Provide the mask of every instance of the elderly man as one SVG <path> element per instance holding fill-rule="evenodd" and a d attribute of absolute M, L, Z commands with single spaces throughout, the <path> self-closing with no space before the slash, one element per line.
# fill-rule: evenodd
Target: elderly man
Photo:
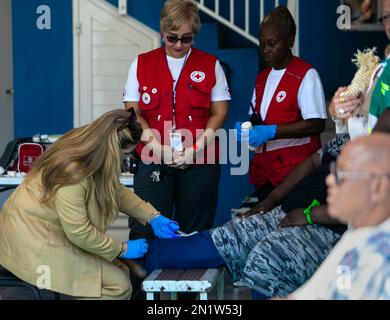
<path fill-rule="evenodd" d="M 332 217 L 349 223 L 352 230 L 347 232 L 311 279 L 303 286 L 290 296 L 295 299 L 390 299 L 390 160 L 390 135 L 381 133 L 375 133 L 371 136 L 358 139 L 345 147 L 332 169 L 332 173 L 327 177 L 328 193 L 328 205 L 329 213 Z"/>

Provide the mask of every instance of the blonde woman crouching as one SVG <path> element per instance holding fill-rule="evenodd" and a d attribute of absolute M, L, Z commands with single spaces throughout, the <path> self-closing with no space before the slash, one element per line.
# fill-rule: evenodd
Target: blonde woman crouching
<path fill-rule="evenodd" d="M 160 238 L 176 237 L 177 224 L 159 214 L 152 205 L 144 201 L 119 182 L 121 162 L 121 152 L 127 153 L 133 151 L 140 140 L 142 129 L 136 118 L 134 111 L 115 110 L 106 113 L 88 125 L 74 129 L 64 135 L 39 158 L 23 183 L 16 189 L 3 206 L 0 215 L 0 264 L 21 279 L 33 285 L 44 284 L 45 289 L 81 298 L 100 299 L 130 299 L 132 289 L 128 272 L 121 261 L 142 257 L 147 251 L 148 245 L 145 239 L 121 242 L 110 237 L 106 232 L 109 225 L 116 219 L 119 211 L 137 219 L 142 224 L 150 223 L 156 236 Z"/>

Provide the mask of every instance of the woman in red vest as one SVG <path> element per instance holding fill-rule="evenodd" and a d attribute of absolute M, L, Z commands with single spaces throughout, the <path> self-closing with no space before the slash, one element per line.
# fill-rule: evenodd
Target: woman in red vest
<path fill-rule="evenodd" d="M 325 129 L 326 109 L 323 88 L 317 71 L 308 63 L 292 54 L 296 33 L 296 25 L 292 16 L 286 7 L 278 6 L 262 23 L 259 37 L 260 51 L 268 67 L 257 76 L 251 108 L 253 127 L 249 132 L 249 145 L 257 147 L 250 169 L 250 182 L 256 186 L 259 201 L 263 200 L 296 166 L 320 148 L 320 134 Z M 236 127 L 239 141 L 241 139 L 241 123 L 237 122 Z"/>
<path fill-rule="evenodd" d="M 137 194 L 154 205 L 163 214 L 179 222 L 184 232 L 201 231 L 212 227 L 216 210 L 220 167 L 218 160 L 219 148 L 214 136 L 215 131 L 222 127 L 227 118 L 228 112 L 229 88 L 222 68 L 217 58 L 193 47 L 193 40 L 200 28 L 200 22 L 197 4 L 189 0 L 167 0 L 162 10 L 160 23 L 163 47 L 139 55 L 131 65 L 123 99 L 126 108 L 134 107 L 144 130 L 142 142 L 136 150 L 141 160 L 134 178 L 134 189 Z M 130 238 L 153 236 L 151 230 L 147 230 L 133 219 L 128 223 L 131 229 Z"/>

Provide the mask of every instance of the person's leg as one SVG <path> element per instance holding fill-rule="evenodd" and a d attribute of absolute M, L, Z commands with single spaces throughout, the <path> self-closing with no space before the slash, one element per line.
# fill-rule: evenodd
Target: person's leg
<path fill-rule="evenodd" d="M 271 233 L 274 232 L 280 222 L 285 217 L 285 213 L 278 207 L 265 214 L 257 214 L 244 219 L 239 218 L 235 218 L 220 227 L 215 228 L 211 231 L 214 244 L 220 254 L 224 259 L 232 275 L 233 281 L 238 281 L 245 267 L 246 262 L 250 253 L 255 245 Z"/>
<path fill-rule="evenodd" d="M 185 170 L 176 170 L 175 193 L 175 211 L 174 218 L 179 224 L 182 231 L 189 233 L 196 231 L 202 231 L 210 229 L 213 225 L 217 207 L 218 189 L 221 168 L 218 163 L 213 165 L 199 165 L 193 166 Z"/>
<path fill-rule="evenodd" d="M 102 290 L 100 298 L 78 298 L 81 299 L 106 300 L 129 300 L 131 296 L 132 291 L 132 287 L 130 282 L 129 273 L 126 267 L 120 261 L 116 260 L 111 263 L 105 260 L 101 259 L 102 267 Z"/>
<path fill-rule="evenodd" d="M 268 297 L 283 296 L 287 296 L 307 281 L 314 273 L 340 238 L 340 236 L 329 229 L 325 227 L 317 225 L 312 226 L 294 227 L 279 229 L 272 233 L 257 244 L 250 254 L 240 280 L 235 284 L 239 286 L 247 286 L 259 293 Z"/>
<path fill-rule="evenodd" d="M 140 163 L 138 170 L 134 177 L 134 190 L 136 194 L 144 200 L 151 203 L 153 206 L 165 216 L 171 219 L 173 208 L 174 180 L 173 169 L 153 164 L 147 165 Z M 129 239 L 133 240 L 141 238 L 154 238 L 154 234 L 149 224 L 144 226 L 135 219 L 130 217 L 129 222 L 130 234 Z M 160 182 L 153 181 L 152 176 L 153 172 L 160 170 Z"/>
<path fill-rule="evenodd" d="M 145 256 L 145 264 L 148 274 L 157 269 L 195 269 L 216 268 L 224 264 L 224 261 L 215 247 L 209 231 L 204 231 L 188 237 L 181 237 L 173 239 L 164 239 L 148 240 L 149 247 L 148 252 Z"/>

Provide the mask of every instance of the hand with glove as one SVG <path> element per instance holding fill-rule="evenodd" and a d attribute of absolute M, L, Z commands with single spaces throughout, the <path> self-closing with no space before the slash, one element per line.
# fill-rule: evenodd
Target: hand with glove
<path fill-rule="evenodd" d="M 273 139 L 276 135 L 277 127 L 276 125 L 260 125 L 255 127 L 249 131 L 249 145 L 253 146 L 258 147 L 262 145 L 268 141 Z"/>
<path fill-rule="evenodd" d="M 262 145 L 276 136 L 277 126 L 275 125 L 260 125 L 256 126 L 249 130 L 249 136 L 242 131 L 241 127 L 242 123 L 237 121 L 235 128 L 237 131 L 237 140 L 240 141 L 248 142 L 250 146 L 258 147 Z"/>
<path fill-rule="evenodd" d="M 148 250 L 148 245 L 145 239 L 140 239 L 138 240 L 128 240 L 123 243 L 123 250 L 119 257 L 119 258 L 126 259 L 135 259 L 143 257 L 147 252 Z"/>
<path fill-rule="evenodd" d="M 150 224 L 153 230 L 155 235 L 159 238 L 166 239 L 179 237 L 180 236 L 176 233 L 179 229 L 179 225 L 176 222 L 169 219 L 161 215 L 157 215 L 154 219 L 150 221 Z"/>

